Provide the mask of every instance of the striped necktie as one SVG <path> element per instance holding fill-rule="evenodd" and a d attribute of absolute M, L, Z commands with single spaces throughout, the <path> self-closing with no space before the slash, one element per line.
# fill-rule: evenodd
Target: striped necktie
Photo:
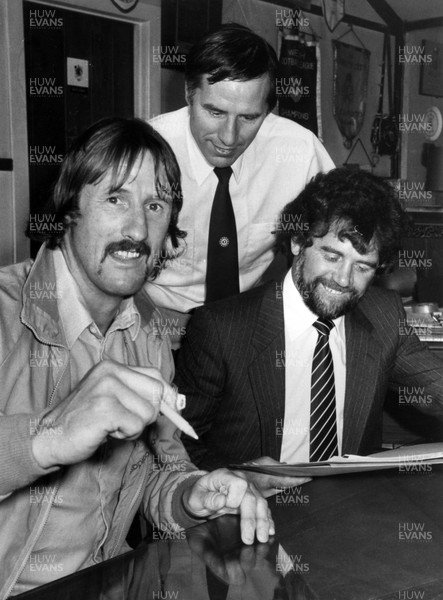
<path fill-rule="evenodd" d="M 314 353 L 312 366 L 311 387 L 310 445 L 310 462 L 326 460 L 338 453 L 336 405 L 333 358 L 329 344 L 329 335 L 334 323 L 329 319 L 318 319 L 313 325 L 319 333 Z"/>

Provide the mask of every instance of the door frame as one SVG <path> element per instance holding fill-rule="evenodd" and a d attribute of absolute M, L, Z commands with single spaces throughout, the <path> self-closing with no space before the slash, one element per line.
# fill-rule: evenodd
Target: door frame
<path fill-rule="evenodd" d="M 6 6 L 8 21 L 9 46 L 7 59 L 10 76 L 10 98 L 11 150 L 14 168 L 12 175 L 12 199 L 13 263 L 29 258 L 29 241 L 24 232 L 29 213 L 29 184 L 27 118 L 23 14 L 23 1 L 11 0 L 0 0 Z M 151 0 L 139 1 L 133 11 L 126 13 L 119 11 L 110 0 L 31 0 L 34 2 L 43 5 L 121 21 L 134 24 L 134 115 L 140 118 L 148 119 L 160 113 L 161 89 L 161 76 L 160 63 L 152 61 L 153 47 L 161 45 L 161 13 L 160 0 Z"/>

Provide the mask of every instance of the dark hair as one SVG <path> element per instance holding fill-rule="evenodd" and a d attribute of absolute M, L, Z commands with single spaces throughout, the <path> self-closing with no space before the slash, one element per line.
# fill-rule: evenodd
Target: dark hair
<path fill-rule="evenodd" d="M 291 247 L 291 240 L 295 239 L 302 247 L 312 246 L 313 237 L 324 237 L 332 227 L 336 227 L 337 236 L 341 239 L 347 238 L 358 252 L 366 253 L 372 249 L 374 244 L 379 253 L 379 267 L 377 272 L 381 273 L 392 263 L 395 254 L 400 248 L 400 238 L 408 221 L 408 217 L 401 206 L 394 188 L 390 183 L 379 177 L 361 170 L 351 170 L 347 168 L 337 168 L 325 174 L 317 174 L 294 201 L 288 204 L 282 211 L 276 233 L 276 248 L 283 251 L 286 256 L 292 258 Z"/>
<path fill-rule="evenodd" d="M 168 143 L 151 126 L 141 119 L 107 118 L 94 124 L 82 133 L 71 145 L 64 159 L 49 205 L 45 211 L 54 216 L 52 220 L 57 226 L 55 231 L 32 234 L 29 224 L 27 232 L 30 237 L 46 243 L 48 248 L 53 249 L 61 244 L 62 239 L 70 227 L 74 226 L 80 215 L 79 206 L 80 194 L 85 185 L 99 183 L 107 173 L 112 173 L 111 189 L 117 189 L 123 185 L 137 161 L 149 152 L 154 162 L 156 191 L 161 196 L 168 195 L 172 197 L 172 208 L 168 234 L 173 249 L 162 253 L 162 260 L 156 262 L 150 278 L 155 278 L 167 261 L 178 254 L 179 240 L 187 235 L 177 227 L 178 216 L 182 206 L 182 193 L 180 179 L 180 170 L 174 154 Z"/>
<path fill-rule="evenodd" d="M 267 99 L 269 113 L 276 105 L 276 76 L 278 61 L 275 51 L 265 40 L 246 27 L 236 23 L 230 23 L 221 26 L 218 30 L 205 36 L 192 47 L 187 57 L 185 76 L 188 96 L 192 97 L 194 92 L 201 84 L 201 76 L 208 74 L 208 83 L 213 84 L 226 79 L 241 81 L 255 79 L 267 74 L 270 81 L 270 88 Z"/>

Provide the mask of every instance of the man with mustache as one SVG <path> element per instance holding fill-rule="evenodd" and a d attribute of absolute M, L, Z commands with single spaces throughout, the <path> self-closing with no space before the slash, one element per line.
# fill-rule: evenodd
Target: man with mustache
<path fill-rule="evenodd" d="M 205 303 L 242 292 L 269 280 L 269 272 L 265 275 L 273 260 L 273 225 L 282 208 L 301 191 L 308 181 L 318 172 L 333 169 L 333 164 L 326 151 L 313 133 L 296 123 L 272 113 L 277 100 L 276 90 L 277 58 L 275 51 L 264 39 L 246 27 L 232 22 L 203 37 L 190 51 L 187 57 L 185 78 L 187 107 L 155 117 L 150 123 L 170 144 L 177 157 L 183 180 L 184 207 L 180 217 L 180 226 L 188 232 L 186 252 L 154 281 L 147 282 L 146 289 L 170 325 L 182 333 L 193 309 Z M 174 341 L 177 348 L 180 342 L 176 334 Z"/>
<path fill-rule="evenodd" d="M 389 267 L 398 251 L 405 222 L 404 213 L 390 184 L 366 172 L 338 169 L 315 176 L 299 196 L 284 209 L 276 228 L 277 244 L 293 263 L 283 282 L 269 284 L 196 311 L 188 327 L 187 338 L 179 354 L 176 382 L 188 400 L 184 415 L 199 435 L 198 442 L 184 436 L 184 442 L 193 462 L 204 469 L 249 461 L 263 463 L 316 461 L 347 453 L 366 455 L 381 445 L 382 410 L 388 386 L 418 386 L 433 401 L 418 407 L 432 414 L 443 415 L 443 363 L 414 335 L 404 335 L 405 316 L 400 298 L 393 292 L 370 286 L 375 275 Z M 301 481 L 244 472 L 265 492 L 275 487 L 297 485 Z"/>
<path fill-rule="evenodd" d="M 117 555 L 128 548 L 124 539 L 139 507 L 155 526 L 175 534 L 211 515 L 241 511 L 242 540 L 251 544 L 255 536 L 265 542 L 274 528 L 265 501 L 247 482 L 224 469 L 210 474 L 195 470 L 178 439 L 162 440 L 177 457 L 165 470 L 155 457 L 151 426 L 159 417 L 160 400 L 176 408 L 175 393 L 169 384 L 174 371 L 169 345 L 155 326 L 160 316 L 152 303 L 140 302 L 136 295 L 148 278 L 154 278 L 178 249 L 184 234 L 176 225 L 181 205 L 180 172 L 171 148 L 149 125 L 137 119 L 114 119 L 99 121 L 75 140 L 66 156 L 53 194 L 54 206 L 48 227 L 35 232 L 36 219 L 30 219 L 30 229 L 46 240 L 35 260 L 0 269 L 0 444 L 2 459 L 0 474 L 0 599 L 8 597 Z"/>

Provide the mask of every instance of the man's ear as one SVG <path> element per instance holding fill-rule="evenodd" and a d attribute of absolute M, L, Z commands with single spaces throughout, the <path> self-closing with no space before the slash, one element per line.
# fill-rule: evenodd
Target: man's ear
<path fill-rule="evenodd" d="M 302 249 L 302 245 L 298 242 L 297 238 L 295 236 L 291 238 L 291 250 L 292 254 L 296 257 L 300 254 Z"/>

